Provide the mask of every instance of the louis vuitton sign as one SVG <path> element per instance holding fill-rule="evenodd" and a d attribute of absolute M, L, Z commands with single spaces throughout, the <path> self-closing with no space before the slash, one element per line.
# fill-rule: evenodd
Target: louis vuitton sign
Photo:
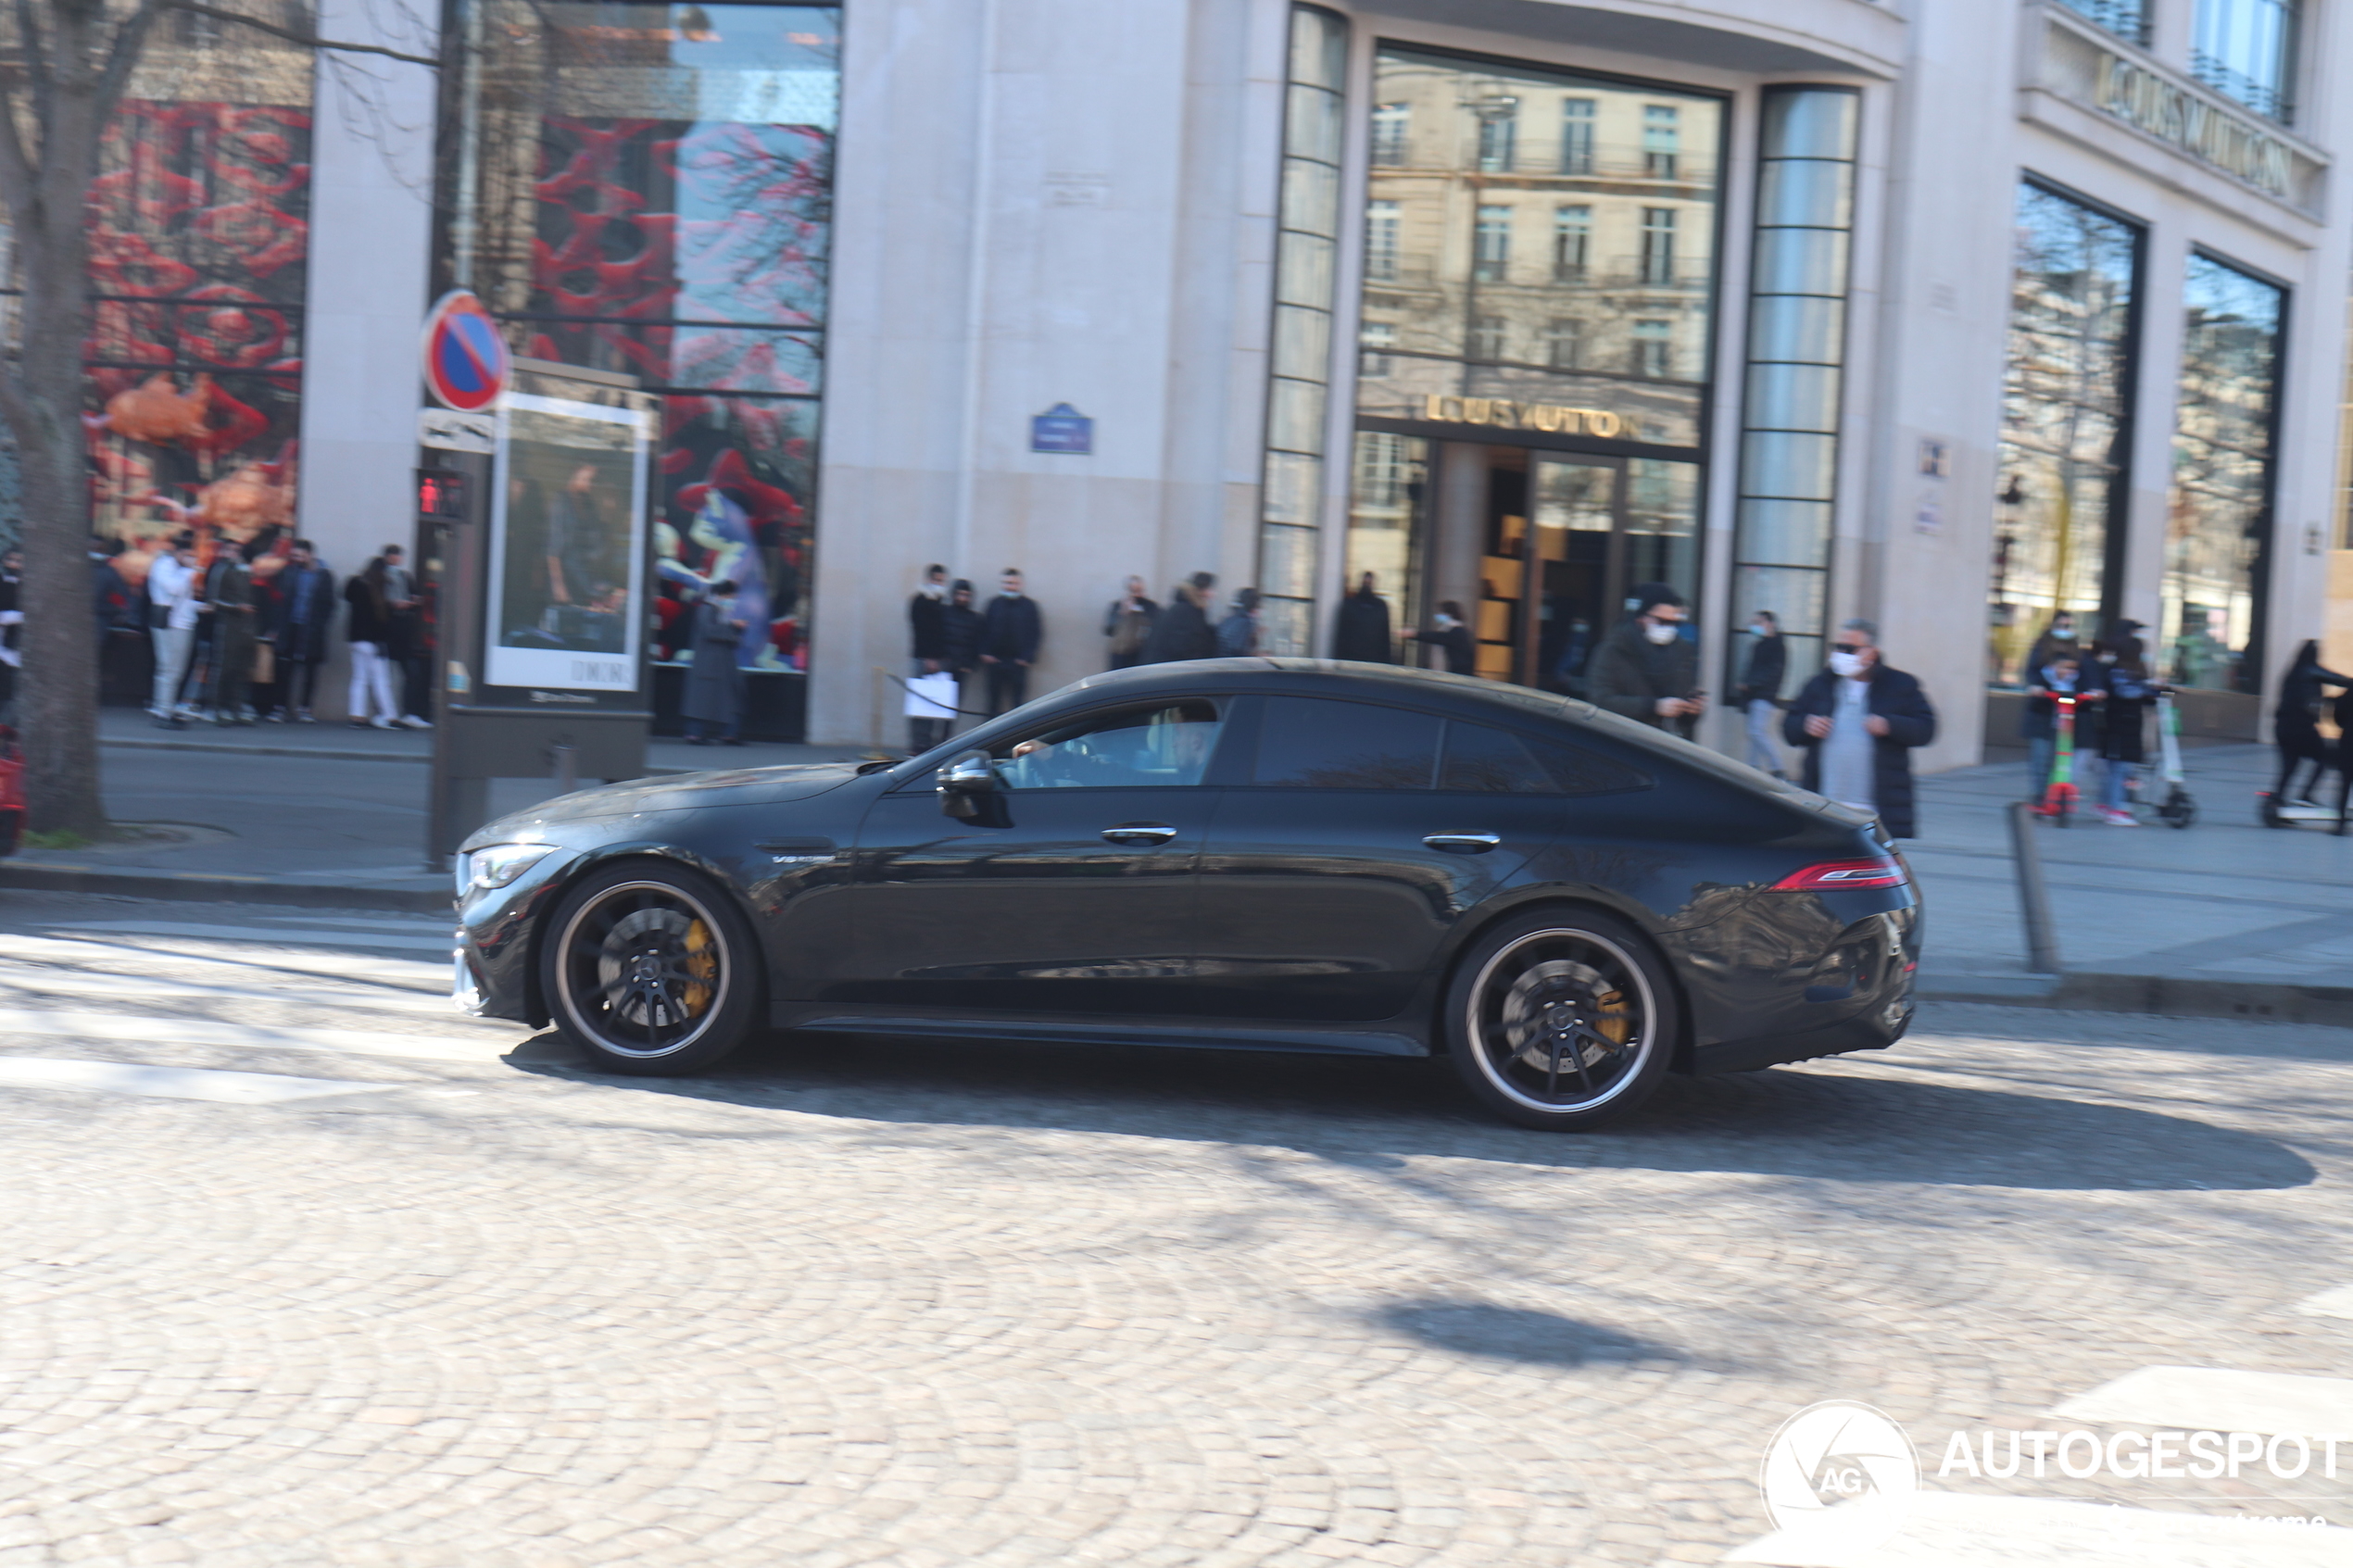
<path fill-rule="evenodd" d="M 1425 396 L 1421 418 L 1433 422 L 1469 424 L 1607 439 L 1632 436 L 1631 421 L 1607 410 L 1488 397 L 1456 396 L 1431 394 Z"/>

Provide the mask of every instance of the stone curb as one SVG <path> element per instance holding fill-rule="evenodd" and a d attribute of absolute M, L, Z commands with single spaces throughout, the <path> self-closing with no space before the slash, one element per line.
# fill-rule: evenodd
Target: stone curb
<path fill-rule="evenodd" d="M 2065 1010 L 2144 1013 L 2166 1017 L 2263 1018 L 2271 1021 L 2343 1025 L 2353 1022 L 2353 986 L 2266 982 L 2234 982 L 2143 974 L 2078 972 L 2057 976 L 1958 975 L 1921 983 L 1916 994 L 1920 1000 L 1983 1003 Z"/>
<path fill-rule="evenodd" d="M 209 902 L 244 902 L 308 908 L 357 909 L 447 915 L 452 909 L 452 896 L 447 891 L 293 883 L 219 874 L 119 872 L 90 868 L 0 860 L 0 888 Z"/>
<path fill-rule="evenodd" d="M 227 755 L 296 758 L 335 761 L 394 762 L 430 765 L 432 755 L 323 747 L 221 742 L 112 737 L 100 740 L 102 747 L 141 750 L 198 752 Z"/>

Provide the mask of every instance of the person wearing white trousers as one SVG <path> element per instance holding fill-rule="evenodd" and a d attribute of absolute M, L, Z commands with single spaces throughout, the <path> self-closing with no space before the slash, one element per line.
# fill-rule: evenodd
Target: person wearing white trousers
<path fill-rule="evenodd" d="M 156 657 L 149 713 L 159 724 L 177 727 L 182 721 L 177 710 L 180 688 L 190 660 L 199 612 L 198 582 L 193 540 L 184 534 L 173 540 L 173 548 L 154 560 L 147 582 L 151 631 Z"/>
<path fill-rule="evenodd" d="M 353 727 L 394 728 L 398 710 L 393 688 L 394 663 L 385 651 L 386 644 L 375 641 L 356 641 L 349 644 L 352 664 L 346 703 Z"/>

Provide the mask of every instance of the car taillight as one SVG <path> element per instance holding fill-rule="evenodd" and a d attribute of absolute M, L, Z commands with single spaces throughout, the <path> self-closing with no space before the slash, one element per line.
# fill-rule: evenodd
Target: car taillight
<path fill-rule="evenodd" d="M 1777 890 L 1829 890 L 1881 888 L 1905 885 L 1908 880 L 1903 866 L 1892 858 L 1824 861 L 1792 873 L 1774 884 Z"/>

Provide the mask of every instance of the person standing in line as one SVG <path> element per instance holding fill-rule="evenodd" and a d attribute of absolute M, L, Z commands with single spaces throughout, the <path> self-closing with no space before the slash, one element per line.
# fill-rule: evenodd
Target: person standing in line
<path fill-rule="evenodd" d="M 350 728 L 394 729 L 396 711 L 388 651 L 392 633 L 384 557 L 380 555 L 346 582 L 343 595 L 347 608 L 346 633 L 352 662 L 347 696 Z"/>
<path fill-rule="evenodd" d="M 908 608 L 911 635 L 912 673 L 917 677 L 939 673 L 945 667 L 948 574 L 945 566 L 936 563 L 927 567 Z M 949 719 L 911 717 L 909 721 L 911 750 L 919 754 L 947 738 Z"/>
<path fill-rule="evenodd" d="M 1449 600 L 1441 602 L 1428 628 L 1410 631 L 1405 633 L 1406 640 L 1441 649 L 1447 673 L 1472 676 L 1476 671 L 1476 651 L 1474 642 L 1459 602 Z"/>
<path fill-rule="evenodd" d="M 274 721 L 314 722 L 313 707 L 318 671 L 328 654 L 327 638 L 334 603 L 333 575 L 317 560 L 314 546 L 308 540 L 297 540 L 290 546 L 287 564 L 279 576 L 280 596 L 275 627 L 281 704 L 271 716 Z"/>
<path fill-rule="evenodd" d="M 1784 739 L 1806 751 L 1804 786 L 1856 809 L 1874 812 L 1892 837 L 1916 836 L 1915 797 L 1909 759 L 1911 749 L 1932 742 L 1936 732 L 1936 716 L 1916 677 L 1881 662 L 1877 625 L 1858 618 L 1844 622 L 1830 654 L 1829 667 L 1810 679 L 1784 718 Z"/>
<path fill-rule="evenodd" d="M 1262 597 L 1255 588 L 1244 587 L 1236 594 L 1234 609 L 1218 624 L 1214 648 L 1219 657 L 1245 657 L 1257 653 L 1259 639 L 1259 608 Z"/>
<path fill-rule="evenodd" d="M 204 595 L 215 618 L 215 646 L 208 703 L 217 725 L 250 725 L 246 701 L 257 646 L 257 587 L 250 570 L 251 560 L 260 552 L 253 541 L 241 545 L 223 545 L 206 574 Z"/>
<path fill-rule="evenodd" d="M 1128 669 L 1144 661 L 1144 652 L 1161 608 L 1147 596 L 1144 578 L 1133 575 L 1127 577 L 1124 596 L 1112 602 L 1106 612 L 1103 633 L 1110 641 L 1109 670 Z"/>
<path fill-rule="evenodd" d="M 434 727 L 422 710 L 431 706 L 422 598 L 414 578 L 405 567 L 405 554 L 398 545 L 387 545 L 382 553 L 385 572 L 384 586 L 387 614 L 387 635 L 384 650 L 398 708 L 397 724 L 419 731 Z"/>
<path fill-rule="evenodd" d="M 1748 764 L 1779 778 L 1786 778 L 1779 738 L 1779 694 L 1786 674 L 1787 651 L 1774 612 L 1760 609 L 1753 616 L 1747 629 L 1753 639 L 1734 696 L 1747 718 Z"/>
<path fill-rule="evenodd" d="M 2104 694 L 2099 709 L 2101 721 L 2097 747 L 2104 763 L 2099 816 L 2109 825 L 2133 827 L 2140 825 L 2127 805 L 2129 788 L 2135 769 L 2145 761 L 2144 721 L 2156 690 L 2145 665 L 2144 646 L 2136 633 L 2143 623 L 2124 619 L 2117 622 L 2109 637 L 2095 645 L 2092 678 Z"/>
<path fill-rule="evenodd" d="M 0 720 L 9 715 L 21 656 L 21 578 L 24 558 L 20 548 L 12 547 L 0 554 Z"/>
<path fill-rule="evenodd" d="M 1026 703 L 1028 676 L 1042 639 L 1041 617 L 1036 603 L 1026 596 L 1024 575 L 1018 569 L 1007 568 L 1000 576 L 1000 592 L 988 606 L 980 659 L 987 677 L 988 715 L 992 718 Z"/>
<path fill-rule="evenodd" d="M 1389 604 L 1378 593 L 1376 573 L 1365 571 L 1361 577 L 1357 589 L 1343 599 L 1336 617 L 1333 657 L 1337 659 L 1376 663 L 1391 663 L 1395 657 Z"/>
<path fill-rule="evenodd" d="M 1705 709 L 1705 696 L 1696 690 L 1697 646 L 1682 635 L 1688 614 L 1683 598 L 1667 583 L 1651 583 L 1635 586 L 1629 604 L 1635 613 L 1610 631 L 1594 650 L 1587 676 L 1588 700 L 1611 712 L 1689 738 L 1693 724 Z"/>
<path fill-rule="evenodd" d="M 171 540 L 168 552 L 158 555 L 151 565 L 146 584 L 155 656 L 155 666 L 148 713 L 161 727 L 184 728 L 179 693 L 190 663 L 201 607 L 195 535 L 184 531 Z"/>
<path fill-rule="evenodd" d="M 1214 575 L 1202 571 L 1176 586 L 1170 603 L 1156 620 L 1139 663 L 1157 663 L 1205 659 L 1217 657 L 1217 638 L 1210 616 L 1215 581 Z"/>
<path fill-rule="evenodd" d="M 972 677 L 980 661 L 980 650 L 986 635 L 986 621 L 980 612 L 973 608 L 975 590 L 969 580 L 957 579 L 952 584 L 943 618 L 944 668 L 958 679 L 959 699 L 955 705 L 961 710 L 970 711 L 977 706 L 975 694 L 972 690 Z M 957 719 L 944 721 L 943 736 L 954 733 Z"/>
<path fill-rule="evenodd" d="M 738 655 L 746 621 L 729 615 L 722 601 L 730 601 L 739 587 L 733 580 L 712 583 L 692 611 L 690 639 L 693 652 L 683 708 L 688 745 L 744 745 L 738 735 L 745 698 L 745 680 Z"/>

